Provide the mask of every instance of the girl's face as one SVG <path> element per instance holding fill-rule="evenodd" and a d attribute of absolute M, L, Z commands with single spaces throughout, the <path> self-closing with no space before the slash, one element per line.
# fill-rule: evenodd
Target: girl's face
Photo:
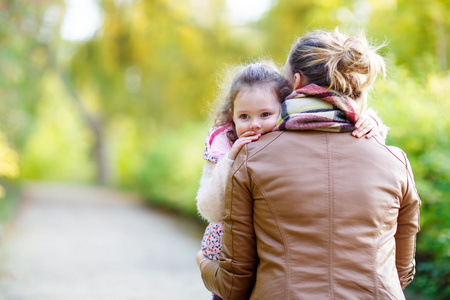
<path fill-rule="evenodd" d="M 272 131 L 275 126 L 280 114 L 281 104 L 276 94 L 271 86 L 257 86 L 243 89 L 242 91 L 238 93 L 234 101 L 234 109 L 232 113 L 233 120 L 235 124 L 238 137 L 240 137 L 244 132 L 253 131 L 257 134 L 264 134 Z"/>

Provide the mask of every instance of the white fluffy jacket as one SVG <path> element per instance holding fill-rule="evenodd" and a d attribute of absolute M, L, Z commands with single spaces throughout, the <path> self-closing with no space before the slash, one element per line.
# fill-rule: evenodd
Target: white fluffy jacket
<path fill-rule="evenodd" d="M 197 202 L 197 208 L 202 217 L 211 223 L 217 223 L 221 222 L 224 215 L 224 195 L 229 173 L 233 164 L 232 160 L 228 159 L 228 153 L 219 159 L 217 164 L 207 161 L 205 163 L 200 181 L 200 186 L 198 190 L 196 198 Z"/>

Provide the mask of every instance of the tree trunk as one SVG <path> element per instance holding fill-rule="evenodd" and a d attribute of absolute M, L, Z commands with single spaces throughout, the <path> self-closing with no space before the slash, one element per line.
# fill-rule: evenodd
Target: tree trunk
<path fill-rule="evenodd" d="M 55 57 L 48 47 L 47 48 L 48 54 L 51 59 L 50 63 L 52 68 L 62 80 L 71 97 L 70 98 L 77 112 L 93 136 L 94 140 L 94 144 L 92 147 L 92 153 L 93 153 L 96 165 L 96 183 L 103 185 L 110 185 L 112 177 L 111 175 L 110 164 L 108 157 L 108 150 L 105 142 L 104 129 L 104 123 L 101 118 L 90 115 L 86 108 L 84 106 L 81 96 L 73 85 L 68 76 L 67 72 L 60 67 L 55 60 Z"/>
<path fill-rule="evenodd" d="M 99 122 L 93 122 L 90 127 L 94 137 L 94 142 L 93 151 L 96 162 L 96 180 L 98 184 L 107 185 L 111 184 L 111 173 L 108 153 L 104 137 L 102 124 Z"/>

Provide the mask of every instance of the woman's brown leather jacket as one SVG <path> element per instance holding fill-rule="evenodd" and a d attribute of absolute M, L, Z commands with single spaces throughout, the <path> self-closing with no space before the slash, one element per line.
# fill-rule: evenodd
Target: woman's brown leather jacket
<path fill-rule="evenodd" d="M 220 260 L 206 263 L 202 272 L 202 277 L 208 289 L 226 299 L 321 299 L 404 299 L 402 289 L 412 281 L 414 274 L 415 237 L 419 229 L 419 214 L 420 200 L 415 188 L 410 165 L 402 150 L 379 143 L 376 139 L 356 139 L 348 133 L 333 133 L 313 131 L 291 131 L 270 133 L 244 147 L 235 161 L 226 190 L 223 247 Z"/>

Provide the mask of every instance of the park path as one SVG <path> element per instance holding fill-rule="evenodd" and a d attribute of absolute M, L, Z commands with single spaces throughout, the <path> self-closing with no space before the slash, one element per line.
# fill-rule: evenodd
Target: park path
<path fill-rule="evenodd" d="M 17 212 L 1 235 L 0 246 L 0 300 L 90 300 L 191 299 L 196 300 L 211 299 L 211 295 L 204 287 L 195 260 L 195 255 L 199 248 L 202 232 L 202 226 L 192 221 L 168 213 L 146 208 L 133 196 L 115 191 L 93 187 L 80 187 L 47 183 L 31 183 L 26 185 L 20 206 Z"/>

